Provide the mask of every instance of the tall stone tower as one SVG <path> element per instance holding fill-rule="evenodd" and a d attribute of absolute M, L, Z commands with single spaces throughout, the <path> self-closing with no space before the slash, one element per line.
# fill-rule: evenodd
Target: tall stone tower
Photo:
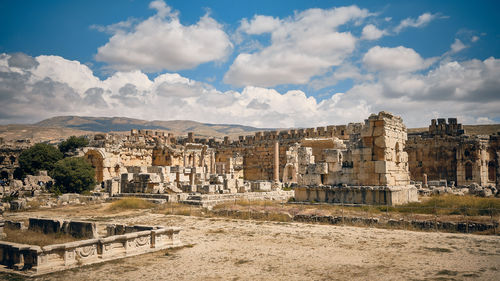
<path fill-rule="evenodd" d="M 366 121 L 361 132 L 361 141 L 360 148 L 353 151 L 353 164 L 355 171 L 358 175 L 358 185 L 397 186 L 408 185 L 410 180 L 408 165 L 408 156 L 404 149 L 407 138 L 407 130 L 401 118 L 390 113 L 382 111 L 376 115 L 372 114 Z"/>

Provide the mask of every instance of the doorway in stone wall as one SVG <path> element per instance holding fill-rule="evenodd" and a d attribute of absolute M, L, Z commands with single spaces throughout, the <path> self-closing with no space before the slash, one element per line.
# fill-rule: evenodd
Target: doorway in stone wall
<path fill-rule="evenodd" d="M 465 165 L 465 179 L 468 180 L 472 180 L 473 178 L 472 168 L 472 164 L 471 162 L 467 162 Z"/>
<path fill-rule="evenodd" d="M 488 164 L 488 181 L 492 182 L 496 182 L 496 166 L 494 161 L 490 161 Z"/>
<path fill-rule="evenodd" d="M 297 181 L 297 173 L 295 168 L 293 165 L 289 165 L 285 167 L 283 175 L 283 182 L 286 183 L 296 183 Z"/>

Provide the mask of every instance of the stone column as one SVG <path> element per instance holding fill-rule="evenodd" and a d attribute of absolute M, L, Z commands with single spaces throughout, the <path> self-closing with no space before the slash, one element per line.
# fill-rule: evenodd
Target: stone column
<path fill-rule="evenodd" d="M 273 174 L 273 178 L 274 182 L 279 182 L 279 143 L 277 139 L 274 143 L 274 153 Z"/>
<path fill-rule="evenodd" d="M 210 155 L 210 174 L 214 174 L 216 173 L 215 162 L 215 154 L 213 151 Z"/>
<path fill-rule="evenodd" d="M 422 182 L 423 187 L 426 187 L 427 189 L 428 185 L 427 179 L 428 181 L 427 176 L 427 174 L 424 173 L 423 176 L 423 184 Z"/>

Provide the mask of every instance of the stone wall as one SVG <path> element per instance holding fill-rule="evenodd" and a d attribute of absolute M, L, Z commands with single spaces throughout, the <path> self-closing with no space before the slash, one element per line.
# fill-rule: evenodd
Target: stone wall
<path fill-rule="evenodd" d="M 15 170 L 19 165 L 18 160 L 19 156 L 23 150 L 28 148 L 33 144 L 28 140 L 19 140 L 15 142 L 4 142 L 0 143 L 0 181 L 8 181 L 13 179 L 13 175 Z"/>
<path fill-rule="evenodd" d="M 433 120 L 427 132 L 414 134 L 410 135 L 407 145 L 405 149 L 408 153 L 410 174 L 412 179 L 417 181 L 446 180 L 449 185 L 465 186 L 475 183 L 484 186 L 492 185 L 497 187 L 500 182 L 499 157 L 500 139 L 500 135 L 479 136 L 470 136 L 466 134 L 461 125 L 457 123 L 455 118 L 448 118 L 448 125 L 444 119 Z"/>
<path fill-rule="evenodd" d="M 115 177 L 120 177 L 122 173 L 126 173 L 126 166 L 152 166 L 152 149 L 147 148 L 131 147 L 109 148 L 104 148 L 88 147 L 83 150 L 85 158 L 95 167 L 96 177 L 96 181 L 100 183 Z"/>
<path fill-rule="evenodd" d="M 418 201 L 418 195 L 416 187 L 412 186 L 346 186 L 342 187 L 334 186 L 312 186 L 308 187 L 298 187 L 294 189 L 296 201 L 323 202 L 331 203 L 354 204 L 385 205 L 394 206 Z"/>
<path fill-rule="evenodd" d="M 119 235 L 115 235 L 102 238 L 91 239 L 61 244 L 44 246 L 43 247 L 31 245 L 20 244 L 8 242 L 0 241 L 0 265 L 4 267 L 2 271 L 30 276 L 34 276 L 81 266 L 91 264 L 157 251 L 163 249 L 182 246 L 179 236 L 180 228 L 174 227 L 165 228 L 161 227 Z"/>
<path fill-rule="evenodd" d="M 406 130 L 401 118 L 385 112 L 381 112 L 377 115 L 370 116 L 361 127 L 360 133 L 351 135 L 349 141 L 336 138 L 318 139 L 305 139 L 296 146 L 287 151 L 287 166 L 297 170 L 297 183 L 302 186 L 335 185 L 345 184 L 349 185 L 388 186 L 403 186 L 409 184 L 409 177 L 407 159 L 407 155 L 404 149 L 407 137 Z M 290 178 L 288 170 L 286 177 Z"/>
<path fill-rule="evenodd" d="M 278 173 L 277 178 L 283 181 L 285 169 L 287 165 L 287 151 L 297 143 L 301 143 L 309 139 L 321 139 L 326 141 L 322 144 L 311 144 L 316 147 L 314 153 L 320 150 L 322 145 L 330 148 L 332 140 L 348 140 L 352 134 L 359 134 L 362 125 L 358 123 L 351 123 L 347 125 L 332 126 L 313 128 L 278 131 L 270 131 L 258 132 L 251 136 L 241 136 L 235 141 L 229 141 L 229 138 L 225 138 L 224 142 L 213 144 L 216 151 L 216 161 L 230 167 L 230 158 L 234 163 L 238 163 L 238 156 L 242 159 L 241 169 L 238 164 L 234 164 L 235 171 L 241 170 L 243 179 L 248 180 L 266 180 L 270 181 L 275 180 L 275 169 L 274 165 L 275 151 L 275 143 L 278 142 Z"/>
<path fill-rule="evenodd" d="M 41 232 L 46 234 L 51 233 L 61 233 L 68 234 L 76 238 L 84 238 L 88 239 L 97 238 L 97 233 L 96 224 L 91 222 L 73 221 L 68 221 L 58 220 L 39 218 L 30 218 L 28 228 L 29 230 Z"/>

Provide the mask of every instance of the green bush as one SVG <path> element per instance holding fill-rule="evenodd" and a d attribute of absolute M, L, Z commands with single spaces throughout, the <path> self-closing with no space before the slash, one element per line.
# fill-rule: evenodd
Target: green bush
<path fill-rule="evenodd" d="M 25 150 L 20 154 L 19 159 L 19 169 L 16 173 L 16 178 L 21 178 L 28 174 L 34 174 L 40 170 L 44 170 L 51 171 L 54 167 L 55 163 L 63 158 L 63 154 L 57 149 L 53 146 L 46 144 L 40 143 L 36 144 L 30 148 Z"/>
<path fill-rule="evenodd" d="M 72 151 L 73 151 L 77 148 L 83 147 L 87 146 L 89 142 L 85 137 L 81 137 L 71 136 L 66 140 L 60 143 L 58 147 L 59 149 L 62 153 L 66 153 Z"/>
<path fill-rule="evenodd" d="M 50 172 L 50 176 L 56 181 L 52 191 L 56 193 L 82 193 L 86 191 L 90 191 L 96 184 L 94 177 L 95 177 L 95 169 L 82 157 L 73 157 L 69 158 L 65 158 L 59 161 L 54 165 L 54 169 Z"/>

